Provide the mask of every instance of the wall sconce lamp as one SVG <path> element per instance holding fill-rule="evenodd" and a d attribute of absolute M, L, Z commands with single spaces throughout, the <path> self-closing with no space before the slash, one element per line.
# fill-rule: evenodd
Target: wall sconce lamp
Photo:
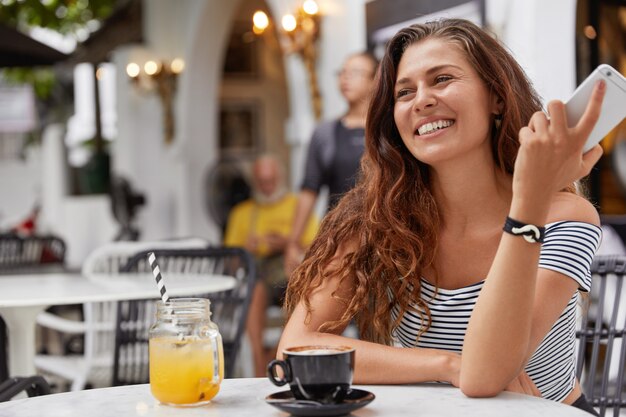
<path fill-rule="evenodd" d="M 316 43 L 319 37 L 320 29 L 320 16 L 318 4 L 313 0 L 305 0 L 294 14 L 287 14 L 282 17 L 281 22 L 282 30 L 279 35 L 283 49 L 286 54 L 296 53 L 300 55 L 302 59 L 309 77 L 309 84 L 313 108 L 316 119 L 320 119 L 322 112 L 322 104 L 317 77 L 316 70 L 317 50 Z M 265 12 L 259 10 L 254 13 L 253 18 L 253 32 L 258 35 L 262 34 L 270 27 L 271 23 L 269 18 Z"/>
<path fill-rule="evenodd" d="M 138 64 L 133 61 L 126 66 L 126 73 L 132 82 L 138 89 L 149 92 L 156 91 L 161 101 L 163 109 L 164 136 L 166 144 L 171 144 L 174 138 L 175 124 L 173 110 L 173 100 L 176 90 L 176 83 L 178 75 L 184 70 L 185 64 L 181 58 L 176 58 L 170 62 L 163 61 L 159 62 L 150 60 L 144 63 L 143 68 Z"/>

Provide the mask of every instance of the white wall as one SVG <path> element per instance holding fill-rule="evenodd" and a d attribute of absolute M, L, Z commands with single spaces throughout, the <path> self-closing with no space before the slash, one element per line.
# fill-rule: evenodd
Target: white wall
<path fill-rule="evenodd" d="M 118 50 L 114 59 L 121 72 L 129 61 L 144 63 L 148 58 L 168 60 L 181 56 L 185 61 L 187 66 L 178 81 L 178 90 L 174 104 L 176 127 L 174 142 L 170 145 L 164 144 L 162 107 L 156 95 L 137 91 L 129 85 L 127 77 L 118 77 L 119 135 L 115 145 L 114 168 L 115 172 L 129 177 L 135 187 L 146 194 L 147 204 L 140 214 L 141 239 L 151 240 L 191 234 L 216 239 L 216 230 L 204 213 L 202 189 L 202 181 L 205 170 L 214 157 L 216 99 L 217 95 L 217 69 L 225 31 L 234 2 L 190 0 L 183 2 L 172 2 L 168 0 L 152 0 L 144 2 L 145 47 L 129 47 Z"/>
<path fill-rule="evenodd" d="M 65 130 L 62 125 L 54 124 L 46 127 L 42 135 L 41 146 L 32 146 L 27 149 L 25 160 L 5 160 L 0 163 L 0 221 L 3 229 L 11 227 L 22 221 L 30 214 L 35 202 L 41 203 L 41 211 L 37 220 L 37 232 L 43 234 L 52 233 L 62 238 L 66 244 L 66 265 L 71 268 L 78 268 L 89 252 L 104 243 L 112 240 L 117 230 L 117 226 L 111 214 L 110 202 L 107 195 L 73 197 L 68 195 L 67 181 L 68 177 L 63 140 Z"/>
<path fill-rule="evenodd" d="M 18 222 L 27 217 L 30 213 L 35 203 L 41 196 L 41 146 L 33 146 L 26 149 L 26 159 L 13 159 L 0 161 L 0 211 L 0 228 L 4 229 L 13 226 Z"/>
<path fill-rule="evenodd" d="M 59 124 L 52 124 L 45 129 L 42 139 L 41 178 L 41 197 L 42 207 L 40 218 L 39 232 L 56 234 L 66 242 L 66 267 L 78 269 L 87 255 L 96 248 L 114 239 L 118 227 L 112 215 L 110 202 L 108 195 L 68 196 L 68 176 L 63 139 L 66 130 Z"/>
<path fill-rule="evenodd" d="M 576 0 L 486 0 L 488 22 L 513 53 L 529 76 L 545 103 L 553 99 L 566 100 L 576 87 L 575 33 L 576 17 Z"/>

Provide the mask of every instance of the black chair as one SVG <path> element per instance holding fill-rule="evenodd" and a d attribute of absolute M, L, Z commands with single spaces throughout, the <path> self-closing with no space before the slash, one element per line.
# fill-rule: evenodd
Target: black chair
<path fill-rule="evenodd" d="M 0 274 L 40 273 L 62 270 L 64 266 L 66 246 L 63 240 L 53 235 L 31 236 L 24 237 L 11 233 L 6 234 L 0 234 Z M 0 317 L 0 382 L 5 380 L 9 377 L 7 362 L 7 342 L 6 325 Z"/>
<path fill-rule="evenodd" d="M 41 271 L 43 266 L 49 267 L 45 271 L 55 270 L 54 266 L 63 266 L 65 257 L 66 246 L 63 240 L 58 237 L 52 235 L 30 236 L 23 237 L 15 234 L 0 234 L 0 274 L 5 273 L 13 273 L 36 272 Z"/>
<path fill-rule="evenodd" d="M 235 248 L 212 247 L 204 249 L 158 250 L 154 251 L 159 267 L 167 281 L 167 273 L 217 274 L 231 276 L 237 279 L 237 285 L 231 290 L 208 294 L 197 294 L 196 296 L 209 298 L 211 302 L 211 318 L 219 327 L 224 347 L 225 377 L 230 378 L 234 376 L 236 361 L 244 332 L 252 293 L 256 277 L 253 257 L 243 249 Z M 148 362 L 148 329 L 155 321 L 155 299 L 147 300 L 124 301 L 118 302 L 113 377 L 113 385 L 123 385 L 145 383 L 149 381 Z M 138 272 L 151 270 L 147 258 L 148 251 L 135 255 L 119 272 Z"/>
<path fill-rule="evenodd" d="M 24 377 L 14 377 L 6 380 L 0 384 L 0 402 L 8 401 L 21 392 L 26 390 L 28 397 L 46 395 L 50 393 L 50 387 L 46 380 L 41 376 Z"/>
<path fill-rule="evenodd" d="M 591 268 L 593 283 L 588 305 L 584 307 L 587 313 L 583 315 L 580 329 L 576 334 L 579 345 L 576 373 L 581 382 L 583 392 L 602 417 L 612 407 L 614 417 L 619 416 L 620 409 L 626 406 L 626 385 L 624 381 L 624 372 L 626 364 L 626 345 L 625 341 L 626 329 L 626 286 L 624 286 L 624 277 L 626 273 L 626 256 L 597 256 L 594 260 Z"/>

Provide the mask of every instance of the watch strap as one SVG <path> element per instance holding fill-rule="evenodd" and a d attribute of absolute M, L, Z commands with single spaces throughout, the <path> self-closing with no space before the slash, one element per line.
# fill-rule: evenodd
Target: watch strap
<path fill-rule="evenodd" d="M 537 225 L 523 223 L 509 217 L 507 217 L 504 225 L 503 230 L 508 233 L 517 236 L 522 236 L 527 242 L 532 243 L 543 243 L 545 235 L 545 227 L 535 226 Z"/>

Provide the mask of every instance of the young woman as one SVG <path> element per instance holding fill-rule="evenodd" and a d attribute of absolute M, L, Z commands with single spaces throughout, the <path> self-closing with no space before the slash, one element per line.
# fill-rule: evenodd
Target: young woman
<path fill-rule="evenodd" d="M 600 239 L 599 218 L 593 206 L 575 192 L 575 181 L 587 175 L 603 153 L 599 145 L 583 155 L 582 148 L 599 115 L 605 85 L 597 85 L 584 116 L 574 128 L 567 127 L 563 102 L 548 103 L 549 118 L 541 109 L 539 97 L 513 57 L 487 33 L 468 21 L 452 19 L 411 26 L 400 31 L 389 43 L 379 70 L 366 124 L 366 149 L 362 164 L 362 179 L 325 219 L 306 259 L 290 279 L 285 303 L 290 315 L 278 349 L 305 344 L 348 344 L 356 347 L 357 357 L 354 379 L 356 383 L 409 383 L 427 381 L 448 381 L 470 396 L 492 396 L 504 390 L 523 392 L 589 409 L 574 374 L 574 339 L 575 309 L 579 294 L 590 290 L 589 267 Z M 341 332 L 355 318 L 362 340 L 343 339 Z"/>

